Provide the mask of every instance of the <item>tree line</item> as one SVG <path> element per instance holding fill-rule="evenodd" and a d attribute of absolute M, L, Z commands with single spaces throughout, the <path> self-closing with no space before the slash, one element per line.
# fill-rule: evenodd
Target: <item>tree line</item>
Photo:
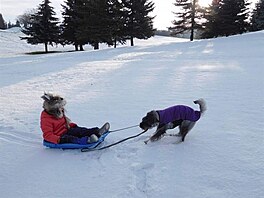
<path fill-rule="evenodd" d="M 172 22 L 173 26 L 169 28 L 172 35 L 176 35 L 186 33 L 190 33 L 190 40 L 192 41 L 194 38 L 194 33 L 200 33 L 200 38 L 213 38 L 221 36 L 227 36 L 239 34 L 250 31 L 256 31 L 264 29 L 264 0 L 259 0 L 255 7 L 253 11 L 250 11 L 249 4 L 247 0 L 213 0 L 209 6 L 204 8 L 199 6 L 198 0 L 175 0 L 174 4 L 178 9 L 178 11 L 174 13 L 176 19 Z"/>
<path fill-rule="evenodd" d="M 50 0 L 43 0 L 43 2 L 36 8 L 23 15 L 19 16 L 19 22 L 22 27 L 22 32 L 28 36 L 21 37 L 31 44 L 37 44 L 41 43 L 45 44 L 45 51 L 48 52 L 48 45 L 60 44 L 65 45 L 74 45 L 76 50 L 84 50 L 83 46 L 87 44 L 93 45 L 94 49 L 99 49 L 99 43 L 104 43 L 115 47 L 119 44 L 124 44 L 129 39 L 132 46 L 134 45 L 134 38 L 143 39 L 147 39 L 154 35 L 153 22 L 154 17 L 150 17 L 148 14 L 154 10 L 154 2 L 146 0 L 65 0 L 62 13 L 63 19 L 62 23 L 60 23 L 52 6 L 50 6 Z M 241 34 L 245 32 L 263 30 L 264 28 L 264 0 L 259 0 L 252 11 L 249 7 L 248 0 L 213 0 L 209 6 L 205 7 L 199 6 L 199 0 L 175 0 L 174 5 L 176 7 L 175 18 L 168 30 L 171 35 L 190 34 L 190 41 L 194 39 L 195 34 L 202 38 L 215 38 L 221 36 L 228 36 L 237 34 Z M 2 16 L 0 14 L 0 26 Z"/>
<path fill-rule="evenodd" d="M 61 25 L 52 6 L 50 0 L 44 0 L 38 7 L 35 13 L 30 15 L 28 24 L 22 28 L 22 32 L 27 36 L 21 37 L 31 44 L 36 44 L 43 43 L 45 46 L 45 51 L 48 52 L 48 45 L 60 44 L 65 45 L 74 45 L 76 51 L 81 50 L 82 52 L 84 45 L 88 44 L 92 45 L 95 49 L 99 49 L 99 43 L 105 43 L 110 46 L 115 46 L 119 43 L 124 44 L 129 39 L 132 47 L 134 44 L 134 38 L 142 39 L 146 39 L 154 35 L 153 22 L 153 18 L 148 14 L 154 10 L 154 3 L 147 0 L 66 0 L 64 5 L 62 5 L 63 10 L 62 14 L 63 18 Z"/>
<path fill-rule="evenodd" d="M 0 29 L 6 29 L 14 27 L 20 27 L 20 25 L 19 21 L 15 21 L 17 22 L 14 24 L 9 21 L 7 24 L 3 18 L 2 14 L 0 12 Z"/>

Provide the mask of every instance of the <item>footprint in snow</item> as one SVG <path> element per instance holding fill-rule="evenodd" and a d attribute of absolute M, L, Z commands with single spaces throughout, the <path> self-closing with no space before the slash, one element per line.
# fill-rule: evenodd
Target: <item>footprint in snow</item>
<path fill-rule="evenodd" d="M 134 174 L 135 181 L 135 185 L 137 189 L 141 192 L 146 193 L 149 187 L 148 184 L 148 178 L 150 177 L 149 175 L 149 171 L 153 169 L 154 165 L 155 164 L 151 163 L 144 164 L 135 163 L 131 165 L 131 169 Z"/>

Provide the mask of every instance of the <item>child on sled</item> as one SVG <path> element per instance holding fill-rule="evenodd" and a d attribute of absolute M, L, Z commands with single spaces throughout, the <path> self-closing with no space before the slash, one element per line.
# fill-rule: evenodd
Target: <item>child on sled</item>
<path fill-rule="evenodd" d="M 99 137 L 106 132 L 109 131 L 110 125 L 107 121 L 101 128 L 95 127 L 91 128 L 81 127 L 77 126 L 77 124 L 73 123 L 69 118 L 65 116 L 65 112 L 64 107 L 66 105 L 66 101 L 62 97 L 48 93 L 48 94 L 44 93 L 44 94 L 41 98 L 44 100 L 43 105 L 44 110 L 42 111 L 40 119 L 40 126 L 43 133 L 43 138 L 47 141 L 56 144 L 70 143 L 79 144 L 85 145 L 90 143 L 97 142 Z"/>

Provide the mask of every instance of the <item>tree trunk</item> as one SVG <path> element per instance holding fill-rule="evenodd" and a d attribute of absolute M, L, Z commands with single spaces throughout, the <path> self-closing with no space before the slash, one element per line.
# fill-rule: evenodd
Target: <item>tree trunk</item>
<path fill-rule="evenodd" d="M 196 1 L 198 0 L 193 0 L 192 4 L 192 8 L 191 21 L 191 30 L 190 41 L 193 41 L 194 37 L 194 32 L 195 24 L 195 20 L 196 6 L 195 8 L 196 4 Z"/>
<path fill-rule="evenodd" d="M 80 51 L 84 51 L 83 45 L 80 45 Z"/>
<path fill-rule="evenodd" d="M 45 43 L 45 51 L 47 54 L 48 50 L 48 45 L 49 44 Z"/>
<path fill-rule="evenodd" d="M 115 37 L 114 42 L 114 48 L 118 47 L 117 46 L 117 39 Z"/>
<path fill-rule="evenodd" d="M 75 46 L 75 51 L 78 51 L 78 44 L 73 45 Z"/>
<path fill-rule="evenodd" d="M 193 41 L 194 37 L 194 29 L 192 28 L 191 30 L 190 41 Z"/>
<path fill-rule="evenodd" d="M 98 50 L 99 48 L 99 43 L 97 41 L 94 45 L 94 50 Z"/>
<path fill-rule="evenodd" d="M 132 46 L 134 46 L 134 42 L 133 37 L 132 35 L 130 39 L 131 45 Z"/>

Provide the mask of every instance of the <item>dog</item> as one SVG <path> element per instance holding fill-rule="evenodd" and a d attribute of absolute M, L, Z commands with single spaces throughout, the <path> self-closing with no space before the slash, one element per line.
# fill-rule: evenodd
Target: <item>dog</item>
<path fill-rule="evenodd" d="M 175 136 L 181 137 L 181 141 L 184 142 L 186 136 L 200 118 L 204 113 L 206 110 L 206 104 L 205 100 L 201 98 L 202 99 L 195 100 L 194 103 L 199 105 L 200 109 L 201 110 L 197 111 L 188 106 L 182 105 L 178 105 L 172 106 L 162 110 L 153 110 L 147 113 L 148 114 L 144 117 L 143 117 L 141 122 L 139 125 L 141 129 L 146 130 L 150 129 L 157 126 L 157 128 L 155 132 L 149 139 L 145 141 L 146 145 L 149 141 L 156 141 L 162 138 L 166 133 L 167 129 L 172 129 L 178 126 L 179 126 L 179 133 Z"/>

